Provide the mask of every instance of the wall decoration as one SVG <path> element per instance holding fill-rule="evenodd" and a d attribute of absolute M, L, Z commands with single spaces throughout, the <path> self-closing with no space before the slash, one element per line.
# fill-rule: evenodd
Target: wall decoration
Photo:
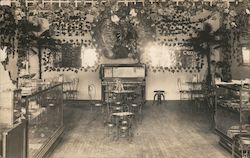
<path fill-rule="evenodd" d="M 10 50 L 10 48 L 14 48 L 15 38 L 17 26 L 17 24 L 15 20 L 15 18 L 13 14 L 13 9 L 11 7 L 7 6 L 0 6 L 0 21 L 1 25 L 0 26 L 0 47 L 7 46 L 8 46 Z"/>
<path fill-rule="evenodd" d="M 35 19 L 43 18 L 48 20 L 50 29 L 49 31 L 54 38 L 59 40 L 61 45 L 72 45 L 72 48 L 77 48 L 79 53 L 76 55 L 83 61 L 77 61 L 74 66 L 70 68 L 68 62 L 66 68 L 60 68 L 60 59 L 63 59 L 63 54 L 55 56 L 55 66 L 45 66 L 49 69 L 43 69 L 49 71 L 95 71 L 98 66 L 102 62 L 101 58 L 106 58 L 110 61 L 123 61 L 123 59 L 131 59 L 135 61 L 147 64 L 149 70 L 177 72 L 191 72 L 200 71 L 204 64 L 203 56 L 197 55 L 186 55 L 179 53 L 168 54 L 165 52 L 175 52 L 171 50 L 187 50 L 192 53 L 192 48 L 185 48 L 190 45 L 188 40 L 197 37 L 198 32 L 203 29 L 203 24 L 216 21 L 217 17 L 215 14 L 219 14 L 223 19 L 222 27 L 226 28 L 230 36 L 227 37 L 228 41 L 227 52 L 224 59 L 230 63 L 232 52 L 234 56 L 239 56 L 239 42 L 240 35 L 244 34 L 244 29 L 248 26 L 247 19 L 250 13 L 250 7 L 248 1 L 243 1 L 231 6 L 221 1 L 215 1 L 212 3 L 204 3 L 200 0 L 194 3 L 193 1 L 187 0 L 178 3 L 178 7 L 174 1 L 168 1 L 165 3 L 155 3 L 151 4 L 149 0 L 145 0 L 144 6 L 136 4 L 125 5 L 124 3 L 117 3 L 117 1 L 109 1 L 104 4 L 99 1 L 92 7 L 85 5 L 77 7 L 73 4 L 68 4 L 57 9 L 51 7 L 47 8 L 38 2 L 32 9 L 25 13 L 23 11 L 20 4 L 17 4 L 15 8 L 11 8 L 13 15 L 6 18 L 12 18 L 11 23 L 4 23 L 4 25 L 15 25 L 12 32 L 4 32 L 10 35 L 18 30 L 20 37 L 18 40 L 21 47 L 18 47 L 18 54 L 25 54 L 27 50 L 23 44 L 33 36 L 25 38 L 27 34 L 22 32 L 23 25 L 26 25 L 24 18 L 30 19 L 32 17 Z M 158 55 L 164 58 L 169 57 L 172 64 L 167 64 L 161 61 L 155 65 L 155 61 L 145 60 L 145 56 L 149 54 L 144 50 L 153 42 L 165 51 L 158 51 Z M 11 43 L 11 39 L 6 38 L 4 43 Z M 0 20 L 7 17 L 1 16 Z M 86 59 L 91 58 L 92 62 Z M 0 41 L 4 41 L 2 37 Z"/>
<path fill-rule="evenodd" d="M 46 55 L 44 64 L 45 68 L 44 71 L 71 71 L 75 72 L 84 71 L 97 71 L 99 58 L 99 55 L 96 53 L 97 51 L 93 45 L 91 35 L 92 27 L 91 25 L 93 16 L 89 14 L 87 10 L 81 11 L 72 12 L 72 10 L 66 9 L 64 10 L 60 9 L 48 14 L 51 16 L 41 15 L 47 17 L 50 23 L 50 31 L 53 37 L 54 38 L 60 41 L 61 48 L 58 52 L 54 53 L 45 53 Z"/>
<path fill-rule="evenodd" d="M 193 47 L 176 47 L 164 46 L 160 46 L 157 44 L 153 43 L 145 47 L 144 52 L 141 57 L 141 60 L 149 65 L 154 69 L 155 68 L 159 70 L 165 71 L 176 72 L 185 72 L 190 71 L 195 72 L 200 70 L 203 66 L 200 61 L 202 57 L 198 55 L 192 48 Z"/>
<path fill-rule="evenodd" d="M 63 44 L 58 52 L 52 52 L 47 49 L 43 51 L 43 61 L 44 71 L 73 71 L 77 73 L 80 71 L 97 71 L 98 65 L 99 56 L 96 52 L 95 48 L 90 48 L 83 46 L 75 46 L 71 44 Z"/>
<path fill-rule="evenodd" d="M 199 72 L 203 68 L 204 64 L 203 55 L 199 55 L 190 44 L 190 39 L 197 36 L 198 31 L 202 29 L 203 25 L 206 21 L 211 20 L 212 12 L 208 10 L 204 10 L 201 8 L 194 8 L 191 12 L 188 7 L 194 7 L 194 5 L 186 5 L 176 6 L 175 4 L 169 3 L 164 5 L 160 3 L 161 4 L 153 4 L 153 6 L 150 10 L 150 15 L 154 22 L 155 20 L 156 32 L 156 38 L 154 43 L 149 43 L 145 45 L 144 50 L 141 61 L 145 63 L 150 66 L 154 72 L 155 69 L 155 72 L 168 71 L 173 73 L 178 72 Z M 218 19 L 212 20 L 217 21 Z"/>
<path fill-rule="evenodd" d="M 149 15 L 143 12 L 143 8 L 139 8 L 127 6 L 123 4 L 118 5 L 118 1 L 107 5 L 101 13 L 94 20 L 93 27 L 94 25 L 93 34 L 94 42 L 103 57 L 109 59 L 123 59 L 130 58 L 134 59 L 138 61 L 140 60 L 140 47 L 142 46 L 145 39 L 152 39 L 155 32 L 154 25 L 153 27 L 153 22 Z"/>

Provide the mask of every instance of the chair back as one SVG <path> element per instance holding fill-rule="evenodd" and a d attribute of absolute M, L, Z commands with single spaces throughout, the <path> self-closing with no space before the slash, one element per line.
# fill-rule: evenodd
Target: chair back
<path fill-rule="evenodd" d="M 93 100 L 95 98 L 96 92 L 96 88 L 94 84 L 90 84 L 89 86 L 88 84 L 88 95 L 90 100 Z"/>
<path fill-rule="evenodd" d="M 72 81 L 72 87 L 73 89 L 71 90 L 77 91 L 78 89 L 79 82 L 79 78 L 74 78 Z"/>
<path fill-rule="evenodd" d="M 179 91 L 183 90 L 182 87 L 182 83 L 180 78 L 178 78 L 177 81 L 177 86 Z"/>

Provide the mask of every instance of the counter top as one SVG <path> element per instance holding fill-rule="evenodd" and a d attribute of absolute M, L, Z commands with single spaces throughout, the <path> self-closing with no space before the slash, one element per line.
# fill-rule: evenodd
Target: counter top
<path fill-rule="evenodd" d="M 7 131 L 7 130 L 12 128 L 12 127 L 2 124 L 0 124 L 0 141 L 2 141 L 2 138 L 3 134 L 2 136 L 3 132 Z"/>

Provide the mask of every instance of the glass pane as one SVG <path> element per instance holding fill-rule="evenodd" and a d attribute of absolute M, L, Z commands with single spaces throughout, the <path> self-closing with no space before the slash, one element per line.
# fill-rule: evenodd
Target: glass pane
<path fill-rule="evenodd" d="M 62 122 L 62 98 L 63 100 L 62 91 L 62 85 L 58 85 L 56 86 L 50 87 L 40 91 L 30 96 L 28 96 L 28 122 L 29 120 L 28 127 L 28 154 L 29 158 L 36 157 L 47 143 L 52 139 L 53 139 L 53 136 L 57 134 L 58 129 L 63 125 Z"/>

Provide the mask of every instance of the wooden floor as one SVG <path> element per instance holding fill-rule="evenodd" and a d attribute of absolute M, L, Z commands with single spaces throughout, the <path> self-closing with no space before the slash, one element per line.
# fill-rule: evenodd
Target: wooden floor
<path fill-rule="evenodd" d="M 186 104 L 181 106 L 176 103 L 168 102 L 167 104 L 159 106 L 153 106 L 149 103 L 143 108 L 144 116 L 142 123 L 135 131 L 132 143 L 130 143 L 125 139 L 121 139 L 117 141 L 112 141 L 105 136 L 105 128 L 102 123 L 102 119 L 101 115 L 96 115 L 90 112 L 90 108 L 85 105 L 71 105 L 65 107 L 65 122 L 66 128 L 61 141 L 54 151 L 50 156 L 50 158 L 226 158 L 230 157 L 230 154 L 218 144 L 218 137 L 209 130 L 210 127 L 208 118 L 204 112 L 195 112 Z"/>

